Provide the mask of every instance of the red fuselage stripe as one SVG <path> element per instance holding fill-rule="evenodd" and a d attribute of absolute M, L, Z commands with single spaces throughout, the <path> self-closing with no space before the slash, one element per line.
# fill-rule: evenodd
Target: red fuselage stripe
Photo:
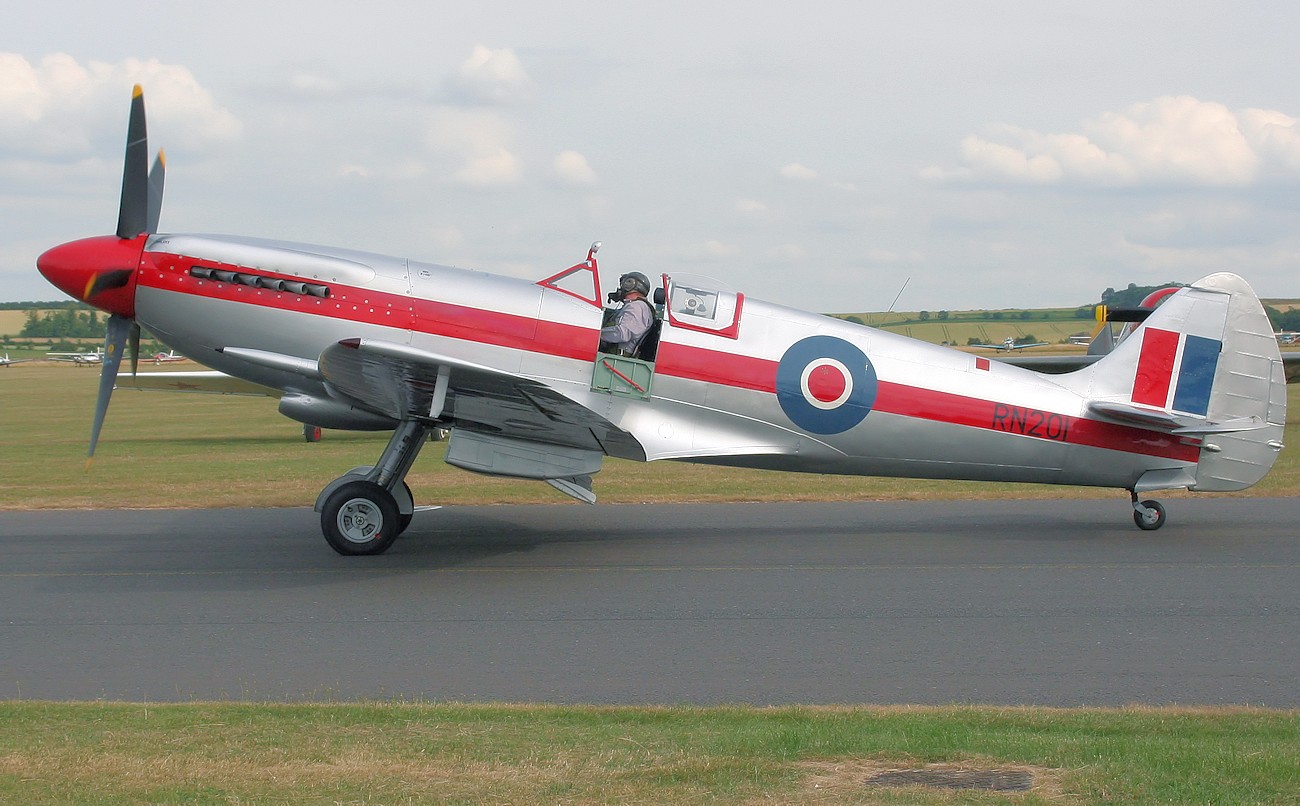
<path fill-rule="evenodd" d="M 139 276 L 139 285 L 183 294 L 370 324 L 583 361 L 591 360 L 598 340 L 595 329 L 378 291 L 330 284 L 331 296 L 325 299 L 191 277 L 188 272 L 191 264 L 247 272 L 247 268 L 163 253 L 146 253 L 146 263 Z M 1008 432 L 1033 437 L 1196 463 L 1200 447 L 1157 432 L 1017 407 L 955 394 L 881 381 L 873 410 L 933 421 Z M 777 361 L 665 342 L 660 345 L 656 366 L 657 374 L 730 387 L 776 394 Z"/>

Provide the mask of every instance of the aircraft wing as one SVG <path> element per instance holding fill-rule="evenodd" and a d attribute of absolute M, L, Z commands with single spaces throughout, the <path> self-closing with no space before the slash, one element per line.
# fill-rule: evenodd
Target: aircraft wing
<path fill-rule="evenodd" d="M 1104 356 L 1096 355 L 1076 354 L 1078 355 L 1026 355 L 999 357 L 990 357 L 995 361 L 1050 374 L 1062 374 L 1081 369 L 1094 363 Z"/>
<path fill-rule="evenodd" d="M 360 406 L 399 420 L 420 419 L 449 423 L 469 431 L 536 443 L 556 445 L 619 455 L 644 455 L 640 446 L 630 435 L 593 411 L 538 381 L 454 357 L 437 354 L 399 343 L 367 339 L 348 339 L 328 347 L 318 359 L 318 370 L 332 392 L 348 398 Z"/>

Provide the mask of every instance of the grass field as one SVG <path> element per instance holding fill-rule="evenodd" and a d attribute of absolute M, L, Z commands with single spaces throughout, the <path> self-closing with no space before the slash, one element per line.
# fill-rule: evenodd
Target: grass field
<path fill-rule="evenodd" d="M 1300 712 L 1245 709 L 1132 708 L 1116 710 L 1061 710 L 1030 708 L 627 708 L 397 703 L 271 705 L 238 703 L 148 704 L 0 702 L 0 803 L 703 803 L 1055 804 L 1060 803 L 1300 803 Z M 98 371 L 69 365 L 31 364 L 0 370 L 0 508 L 310 506 L 321 486 L 349 467 L 373 462 L 387 437 L 328 431 L 322 443 L 308 444 L 269 399 L 117 391 L 93 469 L 85 471 L 84 455 Z M 595 481 L 603 502 L 886 499 L 1095 496 L 1115 499 L 1116 517 L 1124 517 L 1125 492 L 1058 487 L 835 477 L 733 470 L 681 464 L 609 461 Z M 544 484 L 480 477 L 438 462 L 441 445 L 430 445 L 408 478 L 419 502 L 458 504 L 537 502 L 576 506 Z M 893 768 L 940 781 L 974 770 L 1032 780 L 1029 791 L 1005 793 L 869 785 L 868 780 Z M 1268 478 L 1248 494 L 1300 494 L 1300 464 L 1288 450 Z M 1300 402 L 1292 386 L 1287 441 L 1295 442 Z"/>
<path fill-rule="evenodd" d="M 442 704 L 290 705 L 207 704 L 155 705 L 0 703 L 0 802 L 25 804 L 212 803 L 708 803 L 1055 804 L 1060 803 L 1295 804 L 1300 793 L 1300 713 L 1244 709 L 1175 709 L 1063 710 L 1016 708 L 617 708 Z M 868 781 L 888 770 L 914 770 L 933 779 L 962 770 L 1016 776 L 1029 791 L 993 792 L 871 785 Z"/>
<path fill-rule="evenodd" d="M 97 368 L 37 363 L 0 369 L 0 509 L 310 506 L 323 486 L 349 468 L 374 463 L 386 440 L 386 434 L 327 431 L 322 443 L 306 444 L 297 424 L 277 414 L 273 399 L 117 390 L 108 415 L 94 466 L 87 472 L 84 460 L 98 376 Z M 671 462 L 639 463 L 609 459 L 594 481 L 602 503 L 683 502 L 1017 498 L 1080 496 L 1127 499 L 1123 491 L 1038 485 L 919 481 L 750 471 Z M 542 483 L 485 477 L 455 469 L 440 461 L 443 444 L 429 444 L 407 478 L 418 502 L 447 504 L 570 503 L 569 499 Z M 1245 495 L 1300 495 L 1300 462 L 1293 451 L 1284 451 L 1272 473 Z M 1291 385 L 1287 442 L 1300 441 L 1300 385 Z M 1164 499 L 1180 493 L 1160 493 Z"/>

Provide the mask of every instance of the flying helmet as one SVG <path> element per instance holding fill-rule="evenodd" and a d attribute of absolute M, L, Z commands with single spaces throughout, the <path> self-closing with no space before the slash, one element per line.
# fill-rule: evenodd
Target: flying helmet
<path fill-rule="evenodd" d="M 634 291 L 640 292 L 643 295 L 648 297 L 650 293 L 650 285 L 648 277 L 642 273 L 638 272 L 630 272 L 620 276 L 619 281 L 619 288 L 617 294 L 618 299 L 623 299 L 628 294 Z"/>

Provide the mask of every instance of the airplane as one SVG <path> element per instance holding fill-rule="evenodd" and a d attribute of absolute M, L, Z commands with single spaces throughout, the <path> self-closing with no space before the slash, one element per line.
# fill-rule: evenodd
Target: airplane
<path fill-rule="evenodd" d="M 607 456 L 640 461 L 672 460 L 798 472 L 1082 485 L 1126 490 L 1139 529 L 1160 529 L 1168 519 L 1161 502 L 1143 497 L 1156 490 L 1235 491 L 1263 479 L 1282 449 L 1286 406 L 1285 371 L 1269 321 L 1251 287 L 1234 273 L 1213 273 L 1171 294 L 1109 352 L 1056 376 L 749 297 L 718 282 L 669 268 L 655 280 L 656 323 L 634 357 L 598 353 L 604 305 L 596 242 L 581 262 L 534 282 L 361 251 L 245 237 L 158 232 L 165 164 L 161 153 L 150 171 L 143 94 L 133 91 L 117 231 L 55 246 L 38 257 L 37 268 L 56 288 L 111 314 L 87 458 L 92 459 L 127 343 L 137 352 L 140 328 L 213 370 L 279 391 L 279 412 L 311 426 L 393 432 L 374 465 L 351 469 L 325 486 L 315 502 L 326 541 L 340 555 L 384 553 L 410 524 L 416 508 L 405 478 L 432 428 L 450 429 L 444 462 L 477 473 L 543 481 L 579 501 L 596 502 L 592 479 Z"/>
<path fill-rule="evenodd" d="M 31 362 L 37 360 L 33 358 L 21 359 L 11 359 L 8 353 L 6 352 L 3 357 L 0 357 L 0 367 L 8 367 L 13 365 Z"/>
<path fill-rule="evenodd" d="M 47 356 L 50 360 L 71 362 L 79 366 L 101 364 L 104 360 L 105 352 L 103 348 L 97 348 L 92 352 L 56 352 L 48 353 Z"/>
<path fill-rule="evenodd" d="M 1031 347 L 1046 346 L 1047 342 L 1037 342 L 1020 344 L 1012 337 L 1006 337 L 1002 343 L 997 345 L 980 343 L 967 345 L 971 347 L 975 347 L 993 349 L 1008 352 Z"/>

